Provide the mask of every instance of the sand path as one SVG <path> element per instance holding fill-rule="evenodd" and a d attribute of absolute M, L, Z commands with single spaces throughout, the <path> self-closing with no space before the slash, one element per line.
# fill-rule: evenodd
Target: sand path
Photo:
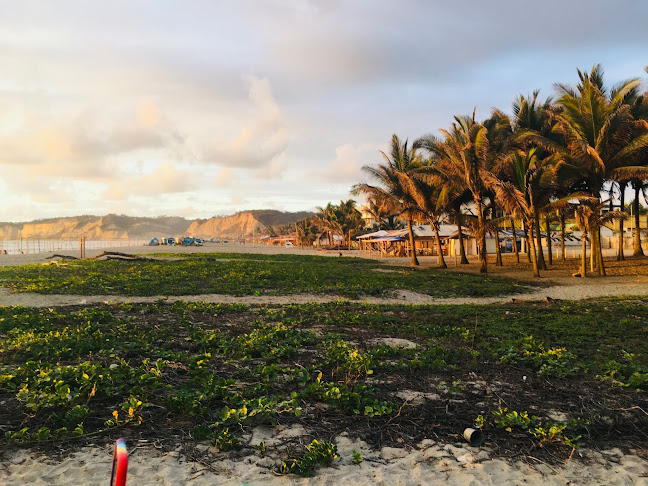
<path fill-rule="evenodd" d="M 157 296 L 141 297 L 106 295 L 75 295 L 20 293 L 13 293 L 6 289 L 0 288 L 0 305 L 13 306 L 50 307 L 73 305 L 88 305 L 111 302 L 150 303 L 161 300 L 170 302 L 179 301 L 217 303 L 238 303 L 252 305 L 278 305 L 295 303 L 299 304 L 308 302 L 323 303 L 341 300 L 374 304 L 439 305 L 452 305 L 471 304 L 482 305 L 509 302 L 513 299 L 523 301 L 536 301 L 548 298 L 560 300 L 577 300 L 618 296 L 648 296 L 648 286 L 645 282 L 625 283 L 619 278 L 612 278 L 596 285 L 561 285 L 545 288 L 526 294 L 515 294 L 497 297 L 475 298 L 437 298 L 406 290 L 396 290 L 394 297 L 383 298 L 375 297 L 365 297 L 358 299 L 348 299 L 333 295 L 314 294 L 266 295 L 237 296 L 222 294 L 211 294 L 176 296 Z"/>

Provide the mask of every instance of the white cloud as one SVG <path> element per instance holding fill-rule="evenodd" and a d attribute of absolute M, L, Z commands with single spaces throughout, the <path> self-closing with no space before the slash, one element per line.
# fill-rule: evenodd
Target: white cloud
<path fill-rule="evenodd" d="M 281 109 L 272 94 L 269 79 L 250 76 L 246 79 L 249 86 L 248 98 L 252 112 L 249 119 L 239 126 L 237 135 L 229 140 L 225 140 L 221 137 L 214 138 L 205 149 L 203 153 L 203 159 L 222 166 L 258 169 L 267 166 L 287 149 L 289 140 L 287 129 L 283 120 Z"/>
<path fill-rule="evenodd" d="M 195 172 L 184 170 L 179 170 L 174 164 L 167 162 L 158 165 L 151 172 L 129 177 L 125 177 L 118 182 L 110 184 L 103 194 L 104 198 L 110 200 L 117 200 L 126 199 L 130 197 L 163 197 L 167 195 L 192 191 L 200 187 L 200 180 Z"/>
<path fill-rule="evenodd" d="M 312 170 L 312 176 L 331 183 L 352 185 L 361 181 L 362 177 L 362 173 L 361 168 L 366 165 L 373 165 L 380 160 L 380 156 L 375 145 L 365 143 L 357 146 L 351 143 L 347 143 L 336 147 L 334 159 L 322 167 L 318 167 Z"/>

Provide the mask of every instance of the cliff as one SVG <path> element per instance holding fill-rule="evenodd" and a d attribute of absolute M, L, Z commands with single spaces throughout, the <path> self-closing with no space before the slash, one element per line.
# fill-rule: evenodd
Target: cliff
<path fill-rule="evenodd" d="M 189 235 L 207 238 L 216 237 L 231 237 L 250 236 L 262 232 L 269 226 L 276 226 L 288 224 L 313 215 L 308 212 L 296 212 L 292 213 L 273 210 L 253 210 L 240 212 L 231 216 L 221 217 L 214 217 L 207 220 L 197 220 L 193 222 L 187 231 Z"/>
<path fill-rule="evenodd" d="M 23 223 L 0 223 L 0 238 L 5 239 L 31 238 L 48 239 L 73 238 L 84 236 L 90 239 L 97 239 L 140 238 L 147 239 L 155 236 L 184 234 L 192 221 L 183 218 L 175 217 L 141 218 L 110 214 L 102 217 L 94 216 L 85 216 L 56 218 Z"/>
<path fill-rule="evenodd" d="M 174 236 L 225 237 L 249 236 L 264 231 L 266 227 L 288 224 L 311 215 L 307 212 L 286 213 L 274 210 L 255 210 L 240 212 L 232 216 L 216 217 L 205 220 L 190 220 L 178 217 L 134 217 L 112 214 L 105 216 L 82 216 L 47 219 L 21 223 L 0 223 L 0 239 L 10 240 L 23 238 L 46 239 L 77 238 L 81 236 L 91 239 L 117 239 L 122 238 L 141 239 L 160 238 Z"/>

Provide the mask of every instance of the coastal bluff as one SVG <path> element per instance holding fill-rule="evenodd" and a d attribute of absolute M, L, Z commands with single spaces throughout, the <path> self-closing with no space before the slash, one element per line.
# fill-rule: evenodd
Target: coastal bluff
<path fill-rule="evenodd" d="M 82 236 L 91 239 L 103 240 L 116 239 L 146 239 L 156 237 L 185 236 L 194 236 L 206 238 L 217 237 L 243 237 L 258 234 L 268 227 L 288 224 L 312 215 L 308 212 L 283 212 L 276 210 L 252 210 L 240 212 L 230 216 L 219 216 L 208 219 L 192 220 L 180 217 L 165 216 L 155 217 L 136 217 L 111 214 L 104 216 L 94 216 L 88 215 L 45 219 L 28 222 L 8 223 L 0 223 L 0 239 L 8 240 L 27 239 L 53 239 L 76 238 Z"/>
<path fill-rule="evenodd" d="M 283 212 L 275 210 L 251 210 L 237 213 L 233 215 L 224 217 L 215 217 L 204 220 L 196 220 L 188 227 L 187 234 L 203 237 L 225 236 L 232 237 L 237 237 L 250 236 L 261 233 L 266 230 L 269 226 L 279 226 L 293 223 L 301 219 L 312 216 L 311 212 Z"/>

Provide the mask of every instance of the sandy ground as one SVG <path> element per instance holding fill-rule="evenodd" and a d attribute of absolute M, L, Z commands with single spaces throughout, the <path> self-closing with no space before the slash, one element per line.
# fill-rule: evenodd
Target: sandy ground
<path fill-rule="evenodd" d="M 449 485 L 466 486 L 491 485 L 648 485 L 648 461 L 616 449 L 603 452 L 581 449 L 561 466 L 552 466 L 532 457 L 513 462 L 492 458 L 488 444 L 478 449 L 462 443 L 443 444 L 425 440 L 410 450 L 387 447 L 374 452 L 363 442 L 351 440 L 344 435 L 337 437 L 338 457 L 331 467 L 318 469 L 311 478 L 278 475 L 276 470 L 289 453 L 278 444 L 293 441 L 308 434 L 299 427 L 266 429 L 258 427 L 247 439 L 252 446 L 265 439 L 268 451 L 262 455 L 258 453 L 235 459 L 230 454 L 217 452 L 207 444 L 198 445 L 199 454 L 196 461 L 188 461 L 180 450 L 164 453 L 157 450 L 150 444 L 129 444 L 128 484 L 143 486 L 165 485 L 222 486 L 303 485 Z M 18 451 L 12 454 L 0 470 L 0 484 L 8 486 L 29 485 L 87 485 L 108 484 L 112 466 L 112 446 L 94 446 L 61 457 L 41 456 L 29 451 Z M 359 451 L 364 459 L 360 464 L 353 463 L 353 450 Z"/>
<path fill-rule="evenodd" d="M 165 485 L 343 485 L 457 485 L 463 486 L 492 485 L 648 485 L 648 461 L 633 454 L 624 454 L 618 449 L 607 451 L 579 450 L 572 459 L 559 466 L 551 466 L 533 458 L 514 463 L 491 457 L 488 440 L 483 448 L 473 448 L 465 443 L 444 444 L 426 440 L 411 450 L 391 448 L 373 451 L 364 443 L 352 441 L 344 435 L 335 439 L 340 456 L 330 468 L 321 469 L 310 479 L 277 475 L 275 471 L 287 454 L 280 446 L 286 442 L 309 443 L 311 438 L 305 430 L 284 429 L 280 426 L 273 429 L 258 428 L 243 442 L 252 447 L 265 439 L 269 451 L 263 456 L 258 453 L 237 458 L 215 451 L 207 445 L 198 445 L 201 455 L 198 461 L 188 461 L 180 450 L 163 454 L 149 443 L 129 444 L 129 483 L 142 486 Z M 0 485 L 84 485 L 109 484 L 113 448 L 97 445 L 63 456 L 43 456 L 31 450 L 17 450 L 7 454 L 0 464 Z M 447 304 L 507 302 L 513 298 L 521 300 L 594 298 L 603 296 L 648 295 L 648 276 L 643 274 L 629 275 L 613 275 L 607 278 L 575 279 L 570 276 L 572 268 L 568 266 L 553 272 L 548 279 L 553 285 L 530 294 L 490 298 L 436 299 L 412 292 L 400 291 L 394 299 L 366 298 L 361 301 L 377 303 Z M 15 294 L 0 289 L 0 305 L 50 306 L 114 301 L 147 302 L 167 297 L 134 298 L 130 297 Z M 336 296 L 311 295 L 234 297 L 226 295 L 181 296 L 185 300 L 258 304 L 338 300 Z M 301 253 L 339 257 L 338 251 L 328 253 L 290 248 L 231 244 L 189 248 L 174 247 L 172 251 L 189 252 Z M 47 254 L 0 256 L 0 265 L 18 265 L 48 261 Z M 491 268 L 491 273 L 528 278 L 519 268 Z M 132 247 L 121 251 L 132 253 L 153 253 L 170 249 L 163 247 Z M 360 451 L 364 460 L 361 464 L 353 464 L 353 449 Z M 408 265 L 409 259 L 388 259 L 387 264 Z M 421 258 L 422 266 L 434 266 L 436 258 Z M 474 271 L 474 266 L 456 269 Z M 88 250 L 88 256 L 102 252 Z"/>
<path fill-rule="evenodd" d="M 410 291 L 398 290 L 392 298 L 363 297 L 357 301 L 369 303 L 429 305 L 440 304 L 488 304 L 519 300 L 542 300 L 548 297 L 554 299 L 575 300 L 613 296 L 648 296 L 648 272 L 646 268 L 640 267 L 645 274 L 621 275 L 615 273 L 616 266 L 612 266 L 609 277 L 580 279 L 571 276 L 576 263 L 572 261 L 544 274 L 543 280 L 552 286 L 529 293 L 488 298 L 436 298 Z M 202 301 L 213 303 L 278 304 L 316 302 L 320 303 L 340 300 L 339 296 L 316 294 L 306 294 L 279 296 L 251 296 L 239 297 L 217 294 L 207 294 L 196 296 L 162 296 L 142 297 L 59 295 L 47 295 L 27 293 L 12 293 L 0 287 L 0 305 L 18 305 L 40 307 L 67 305 L 79 305 L 107 302 L 123 302 L 144 303 L 164 299 L 169 300 Z M 262 245 L 232 243 L 228 244 L 212 244 L 201 247 L 154 247 L 144 246 L 116 249 L 127 253 L 138 254 L 150 254 L 162 252 L 187 253 L 208 253 L 212 252 L 266 254 L 306 254 L 333 257 L 339 257 L 340 252 L 315 250 Z M 28 255 L 0 255 L 0 266 L 31 264 L 49 262 L 53 252 Z M 489 266 L 489 274 L 531 279 L 531 273 L 522 266 L 514 264 L 510 256 L 504 267 Z M 448 271 L 460 271 L 477 272 L 477 264 L 466 266 L 454 266 L 454 261 L 448 260 Z M 409 266 L 409 258 L 377 259 L 389 265 Z M 420 257 L 421 268 L 436 266 L 436 257 Z M 343 257 L 362 257 L 359 252 L 342 251 Z M 104 250 L 87 250 L 87 256 L 97 255 Z"/>

